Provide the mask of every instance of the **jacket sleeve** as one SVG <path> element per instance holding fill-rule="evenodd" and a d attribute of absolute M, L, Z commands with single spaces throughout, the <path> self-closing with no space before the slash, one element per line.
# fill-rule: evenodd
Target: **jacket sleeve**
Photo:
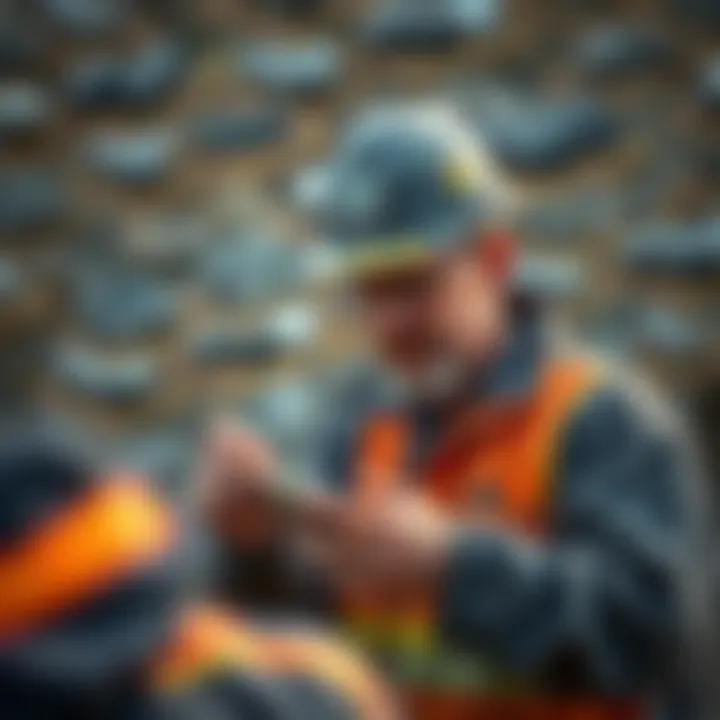
<path fill-rule="evenodd" d="M 590 688 L 612 693 L 634 692 L 657 684 L 681 656 L 683 642 L 689 637 L 688 617 L 699 619 L 703 610 L 702 585 L 689 573 L 691 553 L 703 552 L 701 541 L 702 516 L 696 493 L 698 472 L 689 446 L 666 412 L 658 409 L 653 398 L 638 397 L 626 389 L 610 387 L 597 391 L 569 422 L 560 454 L 553 497 L 552 533 L 544 543 L 515 537 L 498 530 L 460 532 L 449 555 L 439 606 L 440 631 L 449 641 L 475 652 L 488 652 L 517 670 L 536 674 L 563 687 Z"/>

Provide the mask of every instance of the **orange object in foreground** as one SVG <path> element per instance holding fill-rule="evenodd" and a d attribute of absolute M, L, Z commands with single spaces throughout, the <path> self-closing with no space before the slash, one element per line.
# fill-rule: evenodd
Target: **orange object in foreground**
<path fill-rule="evenodd" d="M 134 566 L 142 565 L 162 556 L 172 545 L 175 535 L 175 523 L 160 501 L 137 479 L 129 475 L 119 476 L 90 489 L 80 500 L 58 514 L 53 514 L 30 535 L 15 545 L 0 551 L 0 632 L 0 646 L 102 591 Z"/>
<path fill-rule="evenodd" d="M 200 677 L 225 669 L 230 670 L 240 668 L 273 674 L 294 673 L 307 676 L 338 690 L 342 696 L 349 699 L 358 711 L 360 720 L 391 720 L 395 714 L 383 687 L 363 663 L 344 647 L 309 632 L 294 631 L 283 628 L 282 633 L 256 629 L 239 619 L 213 607 L 195 605 L 184 612 L 170 641 L 150 666 L 151 685 L 162 692 L 172 692 L 193 684 Z"/>

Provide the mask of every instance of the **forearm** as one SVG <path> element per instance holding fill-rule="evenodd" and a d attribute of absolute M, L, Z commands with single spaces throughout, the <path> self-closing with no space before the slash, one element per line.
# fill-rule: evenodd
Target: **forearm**
<path fill-rule="evenodd" d="M 675 558 L 659 549 L 647 552 L 639 546 L 614 549 L 610 544 L 570 543 L 555 546 L 513 539 L 501 533 L 470 533 L 460 536 L 451 550 L 443 582 L 438 617 L 441 634 L 453 644 L 497 657 L 512 668 L 573 689 L 592 688 L 615 694 L 640 690 L 658 681 L 667 668 L 668 661 L 677 659 L 681 624 L 680 579 L 676 571 Z"/>

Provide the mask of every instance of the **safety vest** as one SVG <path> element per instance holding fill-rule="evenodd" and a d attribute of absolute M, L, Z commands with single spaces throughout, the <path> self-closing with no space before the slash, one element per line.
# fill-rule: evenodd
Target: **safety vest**
<path fill-rule="evenodd" d="M 583 356 L 560 356 L 548 358 L 536 387 L 529 397 L 511 400 L 500 406 L 472 408 L 455 421 L 418 469 L 413 467 L 413 485 L 432 506 L 466 524 L 496 523 L 524 535 L 542 537 L 549 524 L 549 506 L 557 454 L 562 432 L 575 408 L 598 384 L 601 373 L 597 363 Z M 344 624 L 353 639 L 373 654 L 407 696 L 413 718 L 432 720 L 627 720 L 641 717 L 634 703 L 586 699 L 548 698 L 534 684 L 491 661 L 446 646 L 434 635 L 431 598 L 359 596 L 344 597 Z M 406 419 L 398 414 L 386 414 L 372 418 L 359 439 L 354 490 L 361 501 L 376 500 L 392 490 L 404 476 L 412 440 Z"/>

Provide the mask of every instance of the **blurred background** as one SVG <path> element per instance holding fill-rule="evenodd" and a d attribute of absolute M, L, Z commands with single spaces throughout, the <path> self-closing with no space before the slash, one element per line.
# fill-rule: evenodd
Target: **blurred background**
<path fill-rule="evenodd" d="M 0 17 L 0 398 L 2 420 L 11 424 L 49 417 L 85 437 L 109 457 L 148 470 L 173 495 L 189 475 L 201 423 L 216 412 L 243 412 L 266 430 L 296 463 L 311 468 L 320 422 L 362 350 L 344 299 L 322 284 L 326 258 L 309 222 L 319 195 L 318 174 L 339 126 L 358 110 L 388 98 L 439 98 L 454 103 L 475 123 L 522 193 L 521 239 L 527 252 L 517 281 L 539 294 L 586 337 L 611 353 L 644 364 L 693 415 L 717 470 L 720 465 L 720 170 L 720 2 L 707 0 L 1 0 Z"/>

